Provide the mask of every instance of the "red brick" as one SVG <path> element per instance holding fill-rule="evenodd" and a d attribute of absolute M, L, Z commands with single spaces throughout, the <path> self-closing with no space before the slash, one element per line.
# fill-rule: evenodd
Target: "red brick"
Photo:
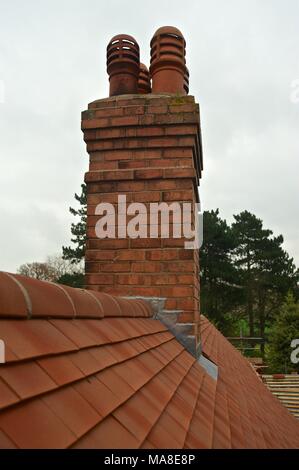
<path fill-rule="evenodd" d="M 111 118 L 110 122 L 111 126 L 123 126 L 138 125 L 138 116 L 122 116 L 124 117 L 119 117 Z"/>
<path fill-rule="evenodd" d="M 133 155 L 132 151 L 130 150 L 111 150 L 113 151 L 100 152 L 105 155 L 104 156 L 105 160 L 124 160 L 131 159 Z"/>
<path fill-rule="evenodd" d="M 106 171 L 102 172 L 102 178 L 105 180 L 130 180 L 134 179 L 134 172 L 130 170 L 113 170 L 111 171 Z"/>
<path fill-rule="evenodd" d="M 119 169 L 118 168 L 118 163 L 116 162 L 95 162 L 91 161 L 89 167 L 90 171 L 105 170 Z"/>
<path fill-rule="evenodd" d="M 117 191 L 120 192 L 143 191 L 145 187 L 145 183 L 141 181 L 124 181 L 126 182 L 121 182 L 117 183 Z"/>
<path fill-rule="evenodd" d="M 133 116 L 140 115 L 144 114 L 145 110 L 145 106 L 139 105 L 137 106 L 128 106 L 121 108 L 117 108 L 123 110 L 124 115 L 129 116 Z"/>
<path fill-rule="evenodd" d="M 177 149 L 173 148 L 175 149 L 164 149 L 164 150 L 163 154 L 165 158 L 191 158 L 193 157 L 193 153 L 191 148 L 181 148 Z"/>
<path fill-rule="evenodd" d="M 176 277 L 178 278 L 177 279 L 178 285 L 183 284 L 193 284 L 194 279 L 193 275 L 180 275 Z"/>
<path fill-rule="evenodd" d="M 110 284 L 110 285 L 114 284 L 114 277 L 113 275 L 103 274 L 87 274 L 86 276 L 86 280 L 88 284 L 105 284 L 103 285 Z"/>
<path fill-rule="evenodd" d="M 195 302 L 193 298 L 192 297 L 188 299 L 177 299 L 176 304 L 178 310 L 193 310 L 195 306 Z"/>
<path fill-rule="evenodd" d="M 178 135 L 176 136 L 183 135 L 196 135 L 197 133 L 197 127 L 194 123 L 194 125 L 176 125 L 170 126 L 165 128 L 165 135 Z"/>
<path fill-rule="evenodd" d="M 152 263 L 144 262 L 134 262 L 133 264 L 132 262 L 131 268 L 132 272 L 147 273 L 153 273 L 160 272 L 162 267 L 161 263 L 157 262 L 156 263 L 150 262 Z"/>
<path fill-rule="evenodd" d="M 89 129 L 94 129 L 104 127 L 108 127 L 110 123 L 110 121 L 108 118 L 105 118 L 101 119 L 93 119 L 83 120 L 81 126 L 82 130 Z"/>
<path fill-rule="evenodd" d="M 87 250 L 85 256 L 86 260 L 112 260 L 115 258 L 116 254 L 115 253 L 117 252 L 110 250 L 109 251 L 103 250 Z"/>
<path fill-rule="evenodd" d="M 150 160 L 163 157 L 162 156 L 162 149 L 145 149 L 139 150 L 141 149 L 136 149 L 135 151 L 134 149 L 133 158 L 136 159 L 142 159 L 143 161 L 146 159 L 150 159 Z"/>
<path fill-rule="evenodd" d="M 142 192 L 136 193 L 132 195 L 132 198 L 134 202 L 138 202 L 142 203 L 147 202 L 159 202 L 161 201 L 161 197 L 159 192 L 153 192 L 146 191 Z"/>
<path fill-rule="evenodd" d="M 130 239 L 130 247 L 133 248 L 160 248 L 161 246 L 161 239 L 151 238 L 139 238 L 135 239 Z"/>
<path fill-rule="evenodd" d="M 95 250 L 98 249 L 102 250 L 107 249 L 107 250 L 112 249 L 125 249 L 129 247 L 129 240 L 125 239 L 90 239 L 92 240 L 88 240 L 88 244 L 87 249 L 91 249 Z"/>
<path fill-rule="evenodd" d="M 117 183 L 115 182 L 103 182 L 99 183 L 90 183 L 88 186 L 88 194 L 92 193 L 111 192 L 115 192 L 117 188 Z"/>
<path fill-rule="evenodd" d="M 165 132 L 163 128 L 159 127 L 155 127 L 149 126 L 151 127 L 142 127 L 137 129 L 136 131 L 136 135 L 139 137 L 143 137 L 160 136 L 164 135 Z"/>
<path fill-rule="evenodd" d="M 98 264 L 98 272 L 112 272 L 116 273 L 125 272 L 130 272 L 131 268 L 130 263 L 121 263 L 113 262 L 108 264 L 104 264 L 102 263 Z"/>
<path fill-rule="evenodd" d="M 135 98 L 129 97 L 127 98 L 118 98 L 116 101 L 116 106 L 122 107 L 137 106 L 146 105 L 147 103 L 147 102 L 146 98 L 140 98 L 142 97 Z"/>
<path fill-rule="evenodd" d="M 138 295 L 148 297 L 160 297 L 161 295 L 161 289 L 158 287 L 149 287 L 137 286 L 139 287 L 134 286 L 133 288 L 132 286 L 132 295 Z"/>
<path fill-rule="evenodd" d="M 149 261 L 162 260 L 177 260 L 179 255 L 177 250 L 150 250 L 146 252 L 146 259 L 151 260 Z"/>
<path fill-rule="evenodd" d="M 193 274 L 194 268 L 194 262 L 192 261 L 188 261 L 184 260 L 184 261 L 173 263 L 163 263 L 163 271 L 168 272 L 192 272 Z"/>
<path fill-rule="evenodd" d="M 196 173 L 194 169 L 192 168 L 170 168 L 168 169 L 164 169 L 164 174 L 165 178 L 194 178 L 196 177 Z"/>
<path fill-rule="evenodd" d="M 169 111 L 172 113 L 184 113 L 188 112 L 193 113 L 191 112 L 196 112 L 198 109 L 196 104 L 181 104 L 177 105 L 170 105 L 169 107 Z"/>
<path fill-rule="evenodd" d="M 178 145 L 178 138 L 174 137 L 166 137 L 158 138 L 150 137 L 148 138 L 147 139 L 147 146 L 150 147 L 158 147 L 162 148 L 167 147 L 172 147 Z"/>
<path fill-rule="evenodd" d="M 139 117 L 139 125 L 143 125 L 143 126 L 147 125 L 151 125 L 154 124 L 154 115 L 144 115 Z"/>
<path fill-rule="evenodd" d="M 132 296 L 132 288 L 129 286 L 109 286 L 101 285 L 103 286 L 99 286 L 99 291 L 102 292 L 112 295 L 117 296 Z"/>
<path fill-rule="evenodd" d="M 173 287 L 165 287 L 164 286 L 163 291 L 166 297 L 189 297 L 193 295 L 193 291 L 192 287 L 186 287 L 177 286 Z"/>
<path fill-rule="evenodd" d="M 194 254 L 194 250 L 189 250 L 184 249 L 186 250 L 180 250 L 178 254 L 179 255 L 179 259 L 183 260 L 189 259 L 193 260 Z"/>
<path fill-rule="evenodd" d="M 146 189 L 157 190 L 165 190 L 176 189 L 178 181 L 172 180 L 160 179 L 158 179 L 154 181 L 148 181 L 144 184 L 146 184 Z"/>
<path fill-rule="evenodd" d="M 178 319 L 178 323 L 194 323 L 194 312 L 193 310 L 191 311 L 187 311 L 180 314 L 179 313 Z M 193 332 L 195 331 L 193 328 Z"/>
<path fill-rule="evenodd" d="M 139 261 L 145 260 L 145 251 L 141 250 L 131 250 L 127 249 L 129 250 L 121 251 L 117 252 L 116 257 L 117 260 Z"/>
<path fill-rule="evenodd" d="M 127 285 L 132 285 L 143 286 L 150 285 L 150 277 L 146 275 L 136 274 L 118 274 L 120 275 L 116 275 L 116 283 L 122 285 L 122 284 Z"/>
<path fill-rule="evenodd" d="M 163 195 L 163 201 L 193 201 L 194 197 L 194 193 L 193 190 L 188 190 L 186 191 L 180 191 L 164 192 Z"/>
<path fill-rule="evenodd" d="M 149 105 L 147 109 L 147 112 L 150 114 L 164 114 L 168 112 L 168 105 L 160 104 L 162 105 Z"/>
<path fill-rule="evenodd" d="M 174 114 L 169 113 L 167 114 L 158 114 L 152 115 L 153 117 L 153 122 L 152 124 L 158 125 L 173 124 L 177 124 L 184 123 L 184 116 L 185 115 L 176 113 Z"/>
<path fill-rule="evenodd" d="M 135 180 L 136 179 L 158 179 L 163 177 L 163 170 L 161 169 L 144 169 L 142 170 L 136 170 L 134 173 Z"/>
<path fill-rule="evenodd" d="M 118 165 L 119 168 L 122 169 L 134 169 L 143 168 L 146 166 L 144 161 L 138 161 L 135 160 L 131 161 L 120 161 Z"/>
<path fill-rule="evenodd" d="M 168 248 L 172 247 L 173 248 L 178 247 L 176 248 L 184 247 L 185 245 L 185 239 L 183 238 L 163 238 L 162 240 L 162 244 L 163 248 Z"/>
<path fill-rule="evenodd" d="M 167 274 L 163 274 L 152 276 L 152 280 L 151 284 L 154 285 L 176 285 L 177 281 L 177 279 L 175 275 L 170 275 L 166 273 Z"/>
<path fill-rule="evenodd" d="M 106 128 L 108 129 L 104 129 L 96 130 L 96 140 L 113 139 L 126 137 L 126 129 L 122 128 Z"/>
<path fill-rule="evenodd" d="M 165 309 L 168 310 L 176 310 L 177 308 L 177 300 L 175 299 L 166 299 L 164 306 Z"/>
<path fill-rule="evenodd" d="M 101 118 L 105 117 L 107 118 L 109 117 L 122 116 L 124 112 L 124 108 L 119 107 L 117 108 L 111 108 L 113 107 L 110 108 L 98 109 L 93 112 L 93 115 L 97 118 Z"/>

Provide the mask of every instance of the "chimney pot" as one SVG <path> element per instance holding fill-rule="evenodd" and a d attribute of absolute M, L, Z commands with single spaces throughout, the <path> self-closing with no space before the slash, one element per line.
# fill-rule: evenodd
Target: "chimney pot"
<path fill-rule="evenodd" d="M 142 63 L 140 63 L 139 75 L 138 84 L 138 93 L 141 94 L 147 94 L 151 93 L 151 87 L 150 76 L 148 68 Z"/>
<path fill-rule="evenodd" d="M 177 28 L 170 26 L 165 26 L 158 29 L 151 40 L 151 57 L 150 74 L 152 78 L 152 93 L 178 93 L 184 95 L 186 94 L 185 81 L 186 66 L 185 64 L 186 42 L 181 32 Z"/>
<path fill-rule="evenodd" d="M 112 38 L 107 47 L 107 72 L 109 76 L 110 86 L 110 91 L 109 96 L 121 95 L 124 94 L 134 94 L 138 92 L 138 82 L 140 61 L 139 54 L 139 46 L 136 40 L 132 36 L 121 34 Z"/>

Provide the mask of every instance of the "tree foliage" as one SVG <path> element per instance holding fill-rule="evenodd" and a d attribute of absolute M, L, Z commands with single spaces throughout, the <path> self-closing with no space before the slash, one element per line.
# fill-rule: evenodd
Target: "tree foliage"
<path fill-rule="evenodd" d="M 284 303 L 283 303 L 277 316 L 270 330 L 269 339 L 269 350 L 267 356 L 268 363 L 270 367 L 270 372 L 283 373 L 289 373 L 295 371 L 299 372 L 299 363 L 295 364 L 291 362 L 291 354 L 293 350 L 291 347 L 291 342 L 295 339 L 299 339 L 299 304 L 295 300 L 293 293 L 289 292 Z"/>
<path fill-rule="evenodd" d="M 84 259 L 86 246 L 86 233 L 87 211 L 87 189 L 85 184 L 81 184 L 81 195 L 75 194 L 75 199 L 80 205 L 78 209 L 75 209 L 71 207 L 69 209 L 70 213 L 76 217 L 79 217 L 79 221 L 71 224 L 71 231 L 73 238 L 71 238 L 71 241 L 74 246 L 62 246 L 63 256 L 64 260 L 70 260 L 72 264 L 78 264 Z"/>
<path fill-rule="evenodd" d="M 238 307 L 243 296 L 243 292 L 239 285 L 238 273 L 233 263 L 232 258 L 234 250 L 236 246 L 232 231 L 225 220 L 221 220 L 218 210 L 203 213 L 203 245 L 200 252 L 201 266 L 201 305 L 202 311 L 206 313 L 224 333 L 229 334 L 238 319 Z"/>
<path fill-rule="evenodd" d="M 232 335 L 230 331 L 235 330 L 235 336 L 239 335 L 240 322 L 246 318 L 248 326 L 248 333 L 251 337 L 258 336 L 267 341 L 267 331 L 279 313 L 280 308 L 288 291 L 297 292 L 298 273 L 292 259 L 282 247 L 283 239 L 282 235 L 274 236 L 272 231 L 263 227 L 263 222 L 248 211 L 244 211 L 234 217 L 234 221 L 231 226 L 221 219 L 218 210 L 204 213 L 204 240 L 201 252 L 201 277 L 202 311 L 212 319 L 225 334 Z M 264 355 L 264 345 L 260 349 Z"/>
<path fill-rule="evenodd" d="M 69 285 L 75 287 L 83 287 L 84 277 L 83 268 L 82 264 L 74 266 L 71 261 L 63 259 L 60 255 L 55 256 L 51 256 L 47 258 L 46 262 L 37 262 L 27 263 L 20 266 L 17 272 L 22 275 L 40 280 L 54 282 Z"/>

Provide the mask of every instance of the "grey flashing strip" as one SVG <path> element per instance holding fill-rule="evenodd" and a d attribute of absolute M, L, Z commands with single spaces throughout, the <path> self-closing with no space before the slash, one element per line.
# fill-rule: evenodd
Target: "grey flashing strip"
<path fill-rule="evenodd" d="M 201 354 L 198 360 L 198 362 L 206 371 L 213 379 L 217 381 L 218 377 L 218 366 L 211 361 L 202 354 Z"/>
<path fill-rule="evenodd" d="M 151 306 L 153 310 L 153 319 L 156 319 L 162 322 L 175 337 L 177 341 L 181 343 L 185 349 L 197 359 L 198 359 L 201 353 L 200 345 L 198 345 L 195 337 L 192 333 L 192 329 L 193 325 L 185 323 L 179 323 L 178 320 L 179 314 L 182 312 L 179 310 L 168 310 L 164 309 L 165 302 L 166 298 L 150 297 L 146 297 L 138 296 L 134 297 L 130 296 L 131 297 L 123 297 L 129 299 L 141 299 L 147 301 Z"/>

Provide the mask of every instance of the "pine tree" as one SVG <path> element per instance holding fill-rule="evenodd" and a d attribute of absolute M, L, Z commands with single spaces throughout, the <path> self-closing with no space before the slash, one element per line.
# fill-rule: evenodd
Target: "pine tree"
<path fill-rule="evenodd" d="M 238 285 L 238 274 L 232 262 L 232 255 L 235 248 L 235 241 L 231 230 L 226 221 L 221 219 L 219 215 L 219 210 L 205 211 L 203 215 L 203 244 L 200 251 L 201 289 L 201 310 L 205 314 L 220 328 L 223 333 L 230 334 L 236 319 L 233 315 L 238 313 L 236 308 L 242 301 L 243 292 Z"/>
<path fill-rule="evenodd" d="M 68 260 L 74 265 L 78 265 L 78 268 L 71 273 L 67 273 L 60 277 L 56 282 L 74 287 L 84 287 L 84 275 L 82 263 L 84 261 L 86 245 L 86 236 L 87 214 L 87 193 L 86 184 L 81 184 L 81 195 L 75 194 L 75 199 L 80 205 L 79 209 L 75 209 L 71 207 L 69 209 L 72 215 L 76 217 L 80 217 L 80 220 L 76 223 L 71 223 L 71 232 L 73 236 L 71 240 L 74 246 L 62 247 L 63 259 Z"/>
<path fill-rule="evenodd" d="M 258 325 L 258 333 L 261 338 L 265 339 L 266 333 L 266 328 L 275 317 L 289 289 L 294 289 L 298 279 L 298 272 L 295 267 L 293 261 L 286 252 L 282 249 L 283 239 L 282 235 L 273 238 L 273 231 L 264 229 L 262 221 L 248 211 L 244 211 L 238 215 L 234 215 L 235 221 L 232 225 L 237 244 L 235 251 L 235 259 L 234 261 L 240 272 L 240 276 L 246 298 L 246 310 L 249 323 L 250 336 L 255 336 L 256 333 L 255 326 Z M 264 353 L 264 344 L 261 348 L 262 355 Z"/>
<path fill-rule="evenodd" d="M 275 373 L 289 373 L 293 371 L 299 372 L 299 363 L 295 364 L 291 362 L 291 354 L 293 350 L 291 347 L 291 342 L 295 339 L 299 339 L 299 304 L 296 302 L 292 293 L 288 293 L 285 301 L 281 308 L 277 317 L 270 331 L 269 351 L 267 355 L 267 360 L 270 367 L 270 372 Z"/>
<path fill-rule="evenodd" d="M 70 240 L 75 246 L 74 248 L 70 246 L 66 247 L 62 247 L 63 254 L 63 258 L 69 260 L 74 264 L 78 264 L 84 259 L 86 246 L 86 234 L 87 212 L 87 192 L 86 185 L 82 183 L 81 188 L 81 195 L 75 194 L 75 199 L 80 205 L 80 209 L 75 209 L 70 206 L 69 211 L 76 217 L 80 216 L 80 220 L 76 223 L 72 223 L 71 228 L 71 232 L 74 237 Z"/>

